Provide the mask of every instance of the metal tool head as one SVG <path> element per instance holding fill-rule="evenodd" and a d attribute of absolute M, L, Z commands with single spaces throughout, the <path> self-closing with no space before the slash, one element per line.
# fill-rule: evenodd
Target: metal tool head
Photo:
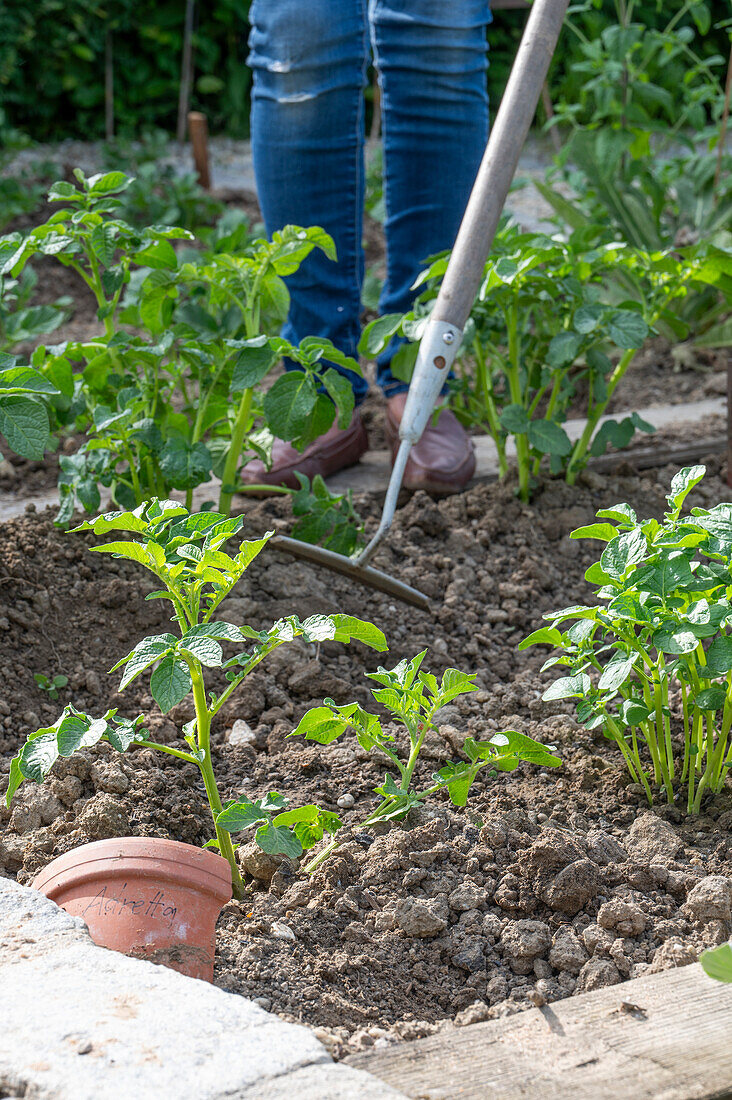
<path fill-rule="evenodd" d="M 295 557 L 321 565 L 332 571 L 338 572 L 369 587 L 386 593 L 401 601 L 424 610 L 430 610 L 430 601 L 424 593 L 382 571 L 366 565 L 359 565 L 358 561 L 317 546 L 284 536 L 277 535 L 270 540 L 269 545 Z"/>

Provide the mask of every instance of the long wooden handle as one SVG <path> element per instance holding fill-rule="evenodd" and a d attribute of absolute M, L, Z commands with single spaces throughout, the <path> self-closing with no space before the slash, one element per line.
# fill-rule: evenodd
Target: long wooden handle
<path fill-rule="evenodd" d="M 523 146 L 530 127 L 570 0 L 534 0 L 527 23 L 475 182 L 440 291 L 431 316 L 434 320 L 447 323 L 462 331 L 468 319 Z"/>

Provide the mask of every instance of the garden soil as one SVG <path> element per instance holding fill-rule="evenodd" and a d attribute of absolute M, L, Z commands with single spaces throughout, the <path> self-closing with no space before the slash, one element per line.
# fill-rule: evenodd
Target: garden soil
<path fill-rule="evenodd" d="M 518 653 L 517 644 L 540 623 L 543 612 L 587 599 L 584 571 L 597 555 L 597 544 L 569 540 L 569 531 L 590 521 L 598 508 L 627 500 L 643 515 L 661 514 L 672 467 L 639 476 L 625 463 L 608 477 L 586 472 L 575 489 L 547 480 L 529 506 L 517 502 L 509 485 L 482 485 L 440 502 L 416 493 L 400 511 L 377 565 L 429 593 L 432 611 L 414 611 L 332 573 L 264 550 L 223 609 L 231 620 L 262 628 L 283 615 L 341 610 L 365 617 L 385 629 L 391 652 L 379 656 L 359 645 L 283 646 L 255 671 L 222 711 L 214 732 L 214 761 L 224 797 L 282 791 L 295 805 L 315 801 L 342 814 L 344 843 L 310 880 L 292 863 L 244 847 L 239 852 L 249 885 L 246 900 L 225 906 L 218 925 L 217 984 L 316 1030 L 336 1055 L 494 1017 L 694 960 L 701 949 L 729 935 L 732 897 L 732 792 L 726 791 L 689 819 L 675 806 L 648 806 L 625 772 L 616 748 L 577 725 L 567 704 L 542 703 L 544 648 Z M 88 553 L 89 535 L 57 533 L 48 513 L 31 512 L 0 527 L 0 785 L 5 785 L 11 757 L 30 730 L 53 720 L 66 699 L 95 714 L 113 706 L 129 717 L 143 711 L 155 739 L 173 744 L 193 711 L 186 700 L 164 717 L 154 705 L 143 677 L 121 696 L 107 670 L 142 637 L 168 628 L 162 603 L 142 599 L 155 586 L 133 565 Z M 522 765 L 515 773 L 477 779 L 467 809 L 455 810 L 442 795 L 384 832 L 360 830 L 389 761 L 363 752 L 350 734 L 328 748 L 287 737 L 301 715 L 325 696 L 370 703 L 365 672 L 425 649 L 426 667 L 438 673 L 449 665 L 477 672 L 478 691 L 445 708 L 424 749 L 421 779 L 460 754 L 466 736 L 486 737 L 503 728 L 515 728 L 556 747 L 564 765 L 555 770 Z M 50 859 L 84 842 L 122 834 L 165 837 L 199 845 L 212 835 L 198 769 L 145 749 L 119 757 L 104 745 L 58 763 L 44 786 L 24 785 L 9 811 L 0 810 L 0 873 L 27 883 Z M 289 528 L 288 501 L 277 499 L 251 505 L 244 535 Z M 708 476 L 689 499 L 708 506 L 731 496 L 712 457 Z M 36 687 L 33 673 L 66 674 L 70 684 L 56 703 Z M 379 502 L 367 497 L 357 502 L 374 524 Z"/>

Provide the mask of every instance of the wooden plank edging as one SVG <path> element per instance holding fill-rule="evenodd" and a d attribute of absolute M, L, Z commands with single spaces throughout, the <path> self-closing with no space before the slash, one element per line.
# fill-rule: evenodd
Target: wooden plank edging
<path fill-rule="evenodd" d="M 510 1017 L 443 1031 L 427 1038 L 346 1058 L 348 1064 L 367 1071 L 414 1100 L 489 1100 L 703 1100 L 722 1100 L 732 1097 L 732 987 L 709 979 L 698 964 L 644 977 L 519 1013 Z"/>

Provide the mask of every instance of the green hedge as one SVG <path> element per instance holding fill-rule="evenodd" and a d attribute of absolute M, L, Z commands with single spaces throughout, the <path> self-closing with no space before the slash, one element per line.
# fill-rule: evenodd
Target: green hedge
<path fill-rule="evenodd" d="M 40 141 L 72 137 L 97 138 L 104 135 L 104 69 L 106 28 L 112 30 L 115 85 L 115 119 L 117 132 L 129 136 L 152 126 L 176 129 L 185 0 L 159 0 L 154 4 L 142 4 L 137 0 L 116 0 L 111 7 L 86 0 L 2 0 L 0 7 L 0 101 L 10 123 Z M 211 127 L 239 135 L 247 134 L 250 74 L 245 64 L 249 0 L 200 1 L 196 6 L 195 53 L 195 78 L 191 106 L 209 114 Z"/>
<path fill-rule="evenodd" d="M 185 0 L 159 0 L 154 4 L 143 4 L 138 0 L 117 0 L 112 7 L 97 0 L 0 0 L 0 102 L 9 123 L 41 141 L 71 137 L 99 138 L 104 134 L 104 62 L 106 29 L 112 30 L 115 68 L 115 112 L 117 133 L 130 136 L 152 126 L 174 130 L 176 121 Z M 207 112 L 212 130 L 243 137 L 247 134 L 250 74 L 246 66 L 249 0 L 199 0 L 196 6 L 195 73 L 192 107 Z M 489 33 L 490 52 L 489 87 L 492 106 L 498 104 L 526 18 L 525 11 L 496 11 Z M 577 94 L 572 69 L 576 39 L 565 30 L 552 68 L 552 95 Z M 651 25 L 661 25 L 665 18 L 657 0 L 640 0 L 634 17 Z M 724 53 L 728 48 L 725 32 L 718 29 L 695 43 L 701 53 Z M 588 17 L 590 34 L 613 18 L 614 0 L 603 0 L 601 11 Z"/>

